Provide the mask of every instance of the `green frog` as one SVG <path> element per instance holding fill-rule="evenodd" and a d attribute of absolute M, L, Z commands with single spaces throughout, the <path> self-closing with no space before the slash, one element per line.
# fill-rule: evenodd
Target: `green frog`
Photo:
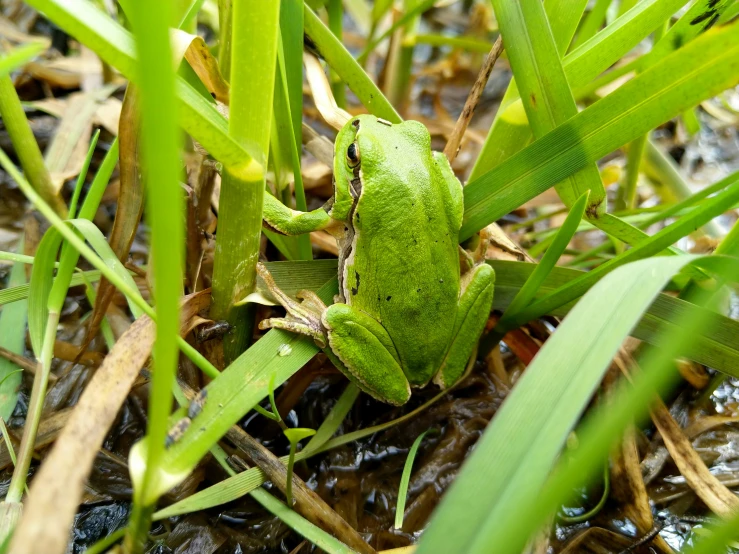
<path fill-rule="evenodd" d="M 475 349 L 492 307 L 495 275 L 491 267 L 460 248 L 458 238 L 464 211 L 462 186 L 443 153 L 431 151 L 429 132 L 423 124 L 412 120 L 394 124 L 371 115 L 353 117 L 338 134 L 335 144 L 334 169 L 334 195 L 324 207 L 307 213 L 291 210 L 269 195 L 265 198 L 264 221 L 266 227 L 289 236 L 324 229 L 337 239 L 339 254 L 338 272 L 339 292 L 334 304 L 326 306 L 312 291 L 300 291 L 297 301 L 279 290 L 262 264 L 257 269 L 273 295 L 287 309 L 287 317 L 262 320 L 260 328 L 275 327 L 311 336 L 346 376 L 371 396 L 393 405 L 403 405 L 411 396 L 411 387 L 422 387 L 432 380 L 441 387 L 449 387 L 461 377 Z"/>

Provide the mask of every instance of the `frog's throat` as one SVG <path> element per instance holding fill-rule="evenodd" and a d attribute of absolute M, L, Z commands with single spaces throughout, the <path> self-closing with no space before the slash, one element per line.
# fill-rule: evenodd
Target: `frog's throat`
<path fill-rule="evenodd" d="M 353 266 L 354 262 L 355 250 L 354 246 L 359 238 L 359 231 L 354 224 L 354 217 L 361 194 L 362 184 L 362 176 L 360 166 L 355 169 L 355 178 L 350 181 L 350 190 L 354 199 L 347 218 L 346 229 L 342 236 L 337 237 L 337 244 L 339 252 L 338 274 L 339 286 L 339 300 L 347 305 L 351 305 L 351 294 L 345 294 L 348 268 Z"/>

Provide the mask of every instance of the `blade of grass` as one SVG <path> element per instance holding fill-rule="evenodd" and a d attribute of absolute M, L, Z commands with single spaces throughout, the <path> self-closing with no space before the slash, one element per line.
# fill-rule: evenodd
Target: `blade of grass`
<path fill-rule="evenodd" d="M 227 320 L 235 329 L 224 338 L 223 345 L 227 364 L 245 350 L 252 335 L 254 310 L 251 306 L 234 306 L 235 303 L 253 290 L 256 278 L 255 267 L 258 257 L 262 225 L 262 209 L 266 175 L 247 177 L 227 171 L 222 174 L 218 227 L 213 272 L 213 303 L 210 316 L 217 320 Z M 229 135 L 236 143 L 251 144 L 256 160 L 264 167 L 267 163 L 272 119 L 279 22 L 279 2 L 262 2 L 258 0 L 246 0 L 234 3 L 231 63 L 231 86 Z M 248 72 L 241 69 L 245 67 L 251 68 Z"/>
<path fill-rule="evenodd" d="M 18 302 L 11 305 L 4 306 L 0 315 L 0 345 L 16 354 L 24 354 L 27 315 L 28 309 L 27 302 Z M 22 376 L 17 365 L 4 358 L 0 358 L 0 419 L 7 422 L 15 408 Z M 16 262 L 13 266 L 7 283 L 8 287 L 14 287 L 24 284 L 26 280 L 24 264 Z M 22 238 L 17 249 L 22 252 L 23 242 Z"/>
<path fill-rule="evenodd" d="M 0 59 L 0 78 L 4 78 L 11 72 L 17 68 L 22 66 L 40 54 L 48 48 L 48 41 L 42 39 L 41 41 L 29 43 L 12 49 L 4 54 Z"/>
<path fill-rule="evenodd" d="M 391 35 L 397 30 L 402 28 L 411 21 L 430 9 L 437 0 L 422 0 L 414 4 L 410 9 L 406 9 L 402 16 L 397 19 L 389 28 L 378 37 L 368 42 L 363 50 L 356 60 L 363 66 L 368 57 L 381 42 Z"/>
<path fill-rule="evenodd" d="M 523 0 L 519 2 L 506 2 L 502 0 L 492 0 L 516 81 L 533 135 L 538 139 L 576 114 L 578 110 L 567 81 L 555 39 L 551 31 L 542 3 L 536 0 Z M 554 186 L 566 206 L 571 207 L 579 196 L 589 191 L 589 203 L 586 210 L 589 219 L 597 219 L 605 210 L 606 193 L 597 166 L 592 163 Z"/>
<path fill-rule="evenodd" d="M 734 181 L 725 191 L 705 201 L 702 205 L 663 229 L 653 236 L 603 264 L 575 281 L 545 297 L 523 310 L 512 320 L 517 324 L 521 324 L 550 311 L 575 299 L 605 274 L 624 264 L 658 254 L 668 246 L 708 221 L 721 214 L 739 200 L 739 183 L 736 178 L 730 176 L 728 183 Z"/>
<path fill-rule="evenodd" d="M 404 515 L 408 489 L 413 464 L 418 450 L 423 439 L 430 430 L 426 430 L 418 436 L 412 445 L 407 457 L 401 477 L 396 508 L 395 524 L 394 522 L 395 529 L 401 529 L 403 524 Z"/>
<path fill-rule="evenodd" d="M 528 538 L 528 533 L 509 533 L 507 527 L 529 527 L 529 523 L 513 525 L 512 507 L 516 506 L 516 518 L 529 520 L 520 507 L 532 507 L 570 432 L 585 408 L 602 376 L 625 337 L 672 276 L 688 264 L 700 260 L 699 255 L 648 259 L 624 266 L 594 286 L 569 314 L 543 346 L 493 419 L 434 514 L 418 548 L 418 554 L 458 551 L 471 554 L 493 550 L 497 553 L 519 552 Z M 739 274 L 739 261 L 726 258 L 722 262 Z"/>
<path fill-rule="evenodd" d="M 88 0 L 31 0 L 28 4 L 45 14 L 54 23 L 91 49 L 107 63 L 119 70 L 125 77 L 136 83 L 139 78 L 134 42 L 131 34 L 101 11 Z M 234 174 L 247 178 L 259 178 L 263 171 L 263 166 L 256 162 L 248 149 L 250 145 L 243 146 L 229 136 L 227 122 L 217 111 L 214 105 L 178 76 L 175 80 L 175 88 L 179 103 L 179 122 L 186 131 L 200 142 L 204 148 Z"/>
<path fill-rule="evenodd" d="M 341 78 L 367 109 L 370 113 L 394 123 L 400 123 L 402 119 L 377 86 L 369 77 L 344 46 L 323 23 L 309 7 L 305 4 L 304 19 L 306 39 L 310 41 L 309 47 L 317 52 Z"/>
<path fill-rule="evenodd" d="M 142 153 L 149 223 L 151 227 L 152 272 L 156 303 L 156 337 L 152 353 L 155 369 L 152 373 L 147 424 L 147 433 L 151 446 L 147 451 L 146 468 L 142 479 L 134 489 L 133 507 L 123 546 L 131 553 L 142 552 L 145 543 L 154 507 L 150 490 L 157 489 L 158 468 L 162 460 L 178 357 L 176 338 L 179 334 L 180 297 L 182 290 L 182 274 L 184 235 L 182 227 L 183 195 L 179 185 L 179 151 L 180 141 L 175 100 L 175 81 L 168 27 L 173 20 L 172 8 L 168 2 L 145 3 L 135 2 L 131 5 L 138 56 L 137 76 L 141 94 Z"/>
<path fill-rule="evenodd" d="M 530 276 L 511 302 L 496 326 L 495 335 L 499 338 L 511 329 L 510 323 L 517 312 L 529 305 L 539 291 L 543 282 L 551 272 L 562 254 L 574 235 L 586 209 L 587 193 L 579 198 L 574 204 L 561 228 L 557 233 L 553 242 Z"/>
<path fill-rule="evenodd" d="M 259 402 L 269 394 L 272 378 L 274 387 L 279 386 L 317 353 L 318 349 L 309 338 L 274 329 L 265 335 L 231 364 L 207 387 L 208 399 L 201 412 L 179 440 L 167 450 L 158 481 L 160 488 L 155 494 L 162 494 L 186 477 L 208 450 L 214 444 L 240 419 Z M 147 441 L 142 441 L 133 446 L 130 457 L 132 467 L 142 467 Z M 316 292 L 326 303 L 330 301 L 338 289 L 335 277 Z M 279 355 L 286 350 L 285 345 L 289 347 L 290 354 L 286 356 Z"/>
<path fill-rule="evenodd" d="M 254 490 L 266 481 L 266 477 L 260 468 L 253 468 L 233 476 L 159 511 L 155 515 L 156 519 L 161 519 L 213 507 L 236 499 Z M 382 431 L 411 419 L 435 403 L 446 394 L 449 390 L 443 391 L 427 402 L 414 410 L 394 420 L 346 434 L 326 441 L 323 445 L 313 449 L 307 447 L 295 456 L 296 462 L 312 456 L 352 442 Z M 279 461 L 287 465 L 288 456 L 282 456 Z M 333 422 L 339 423 L 338 416 Z M 321 434 L 322 425 L 317 434 Z"/>
<path fill-rule="evenodd" d="M 31 334 L 35 352 L 40 366 L 34 380 L 32 392 L 17 463 L 9 486 L 7 498 L 9 502 L 20 502 L 26 483 L 27 475 L 34 449 L 38 427 L 49 378 L 58 322 L 76 265 L 79 259 L 79 253 L 69 244 L 62 245 L 58 271 L 54 279 L 53 274 L 53 264 L 61 238 L 52 227 L 43 237 L 37 255 L 44 256 L 47 249 L 51 255 L 42 263 L 35 263 L 32 272 L 31 285 L 32 295 L 28 305 L 33 305 L 33 310 L 29 315 L 29 330 L 34 329 Z M 80 211 L 80 217 L 91 219 L 97 210 L 101 198 L 110 176 L 103 164 L 99 173 L 100 178 L 95 179 Z M 97 134 L 89 149 L 82 172 L 78 177 L 69 213 L 76 213 L 76 206 L 97 141 Z"/>
<path fill-rule="evenodd" d="M 97 250 L 97 254 L 70 228 L 53 211 L 33 189 L 1 149 L 0 152 L 0 166 L 7 171 L 36 209 L 49 220 L 58 233 L 81 253 L 90 264 L 98 270 L 90 275 L 102 275 L 111 282 L 126 296 L 128 301 L 141 311 L 156 321 L 156 313 L 143 299 L 129 273 L 118 260 L 99 229 L 86 220 L 72 220 L 67 222 L 74 225 Z M 193 347 L 178 335 L 177 341 L 182 352 L 209 377 L 214 378 L 219 372 Z M 13 298 L 24 292 L 20 291 L 13 294 Z"/>
<path fill-rule="evenodd" d="M 518 490 L 514 493 L 517 497 L 515 504 L 510 504 L 510 497 L 500 499 L 508 502 L 500 507 L 504 510 L 492 510 L 491 515 L 501 515 L 502 519 L 496 519 L 496 532 L 489 527 L 480 535 L 481 542 L 493 541 L 497 548 L 502 543 L 505 547 L 501 552 L 515 552 L 532 532 L 560 505 L 570 499 L 574 490 L 596 476 L 602 468 L 603 461 L 626 426 L 645 417 L 654 395 L 667 391 L 678 375 L 674 370 L 674 359 L 681 354 L 682 349 L 692 341 L 695 331 L 708 323 L 708 310 L 690 310 L 678 319 L 670 330 L 660 338 L 660 349 L 651 349 L 639 361 L 643 370 L 634 380 L 633 385 L 625 383 L 615 392 L 612 403 L 597 408 L 577 430 L 578 447 L 563 457 L 544 486 L 536 489 L 532 496 L 529 490 Z M 707 269 L 711 263 L 719 281 L 728 278 L 734 280 L 739 273 L 736 259 L 707 256 L 695 261 Z M 645 266 L 658 260 L 646 260 L 638 263 Z M 663 266 L 655 274 L 662 274 Z M 522 492 L 527 498 L 520 497 Z"/>
<path fill-rule="evenodd" d="M 525 0 L 515 3 L 493 0 L 504 39 L 510 43 L 511 49 L 509 55 L 514 75 L 518 75 L 517 84 L 534 138 L 539 138 L 575 115 L 578 111 L 561 62 L 555 38 L 551 32 L 542 3 L 535 0 Z M 554 186 L 566 206 L 571 206 L 580 195 L 589 190 L 589 203 L 585 212 L 588 221 L 610 235 L 632 245 L 647 237 L 645 233 L 614 216 L 606 214 L 606 193 L 597 165 L 592 162 Z"/>
<path fill-rule="evenodd" d="M 464 240 L 486 225 L 521 205 L 567 176 L 673 117 L 703 98 L 712 96 L 739 82 L 739 22 L 719 28 L 715 27 L 668 56 L 614 92 L 578 114 L 546 135 L 465 187 L 465 218 L 459 240 Z"/>
<path fill-rule="evenodd" d="M 25 284 L 7 288 L 0 291 L 0 306 L 11 303 L 21 301 L 28 298 L 30 293 L 30 284 Z M 76 273 L 72 278 L 70 285 L 71 288 L 85 283 L 85 279 L 94 282 L 100 280 L 100 271 L 94 270 L 84 272 Z"/>
<path fill-rule="evenodd" d="M 682 6 L 687 0 L 643 0 L 601 32 L 566 56 L 562 61 L 570 87 L 576 91 L 588 84 L 599 74 L 616 62 Z M 517 88 L 510 86 L 481 152 L 471 172 L 470 181 L 475 180 L 526 146 L 532 136 L 520 102 Z M 545 6 L 559 50 L 563 54 L 574 31 L 572 24 L 577 22 L 584 6 L 575 11 L 551 10 L 549 1 Z M 554 26 L 561 16 L 558 11 L 572 17 L 567 27 Z"/>
<path fill-rule="evenodd" d="M 13 145 L 16 155 L 20 162 L 26 176 L 34 188 L 54 210 L 58 214 L 64 216 L 66 212 L 66 206 L 61 198 L 57 194 L 38 145 L 29 124 L 10 76 L 0 76 L 0 115 Z"/>
<path fill-rule="evenodd" d="M 303 0 L 281 0 L 280 7 L 280 25 L 283 48 L 283 65 L 289 100 L 290 111 L 296 150 L 299 152 L 302 146 L 302 115 L 303 97 L 302 88 L 303 78 L 302 63 L 304 26 L 303 22 L 304 16 Z"/>

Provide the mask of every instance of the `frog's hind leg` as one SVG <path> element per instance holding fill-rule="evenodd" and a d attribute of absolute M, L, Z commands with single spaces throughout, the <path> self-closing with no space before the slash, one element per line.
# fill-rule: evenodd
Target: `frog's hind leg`
<path fill-rule="evenodd" d="M 460 378 L 483 330 L 492 306 L 495 276 L 494 270 L 488 265 L 483 263 L 478 265 L 463 275 L 462 280 L 462 293 L 460 297 L 454 328 L 453 340 L 434 379 L 435 383 L 444 388 L 451 386 Z"/>
<path fill-rule="evenodd" d="M 333 304 L 324 313 L 322 323 L 327 330 L 330 349 L 325 349 L 326 353 L 343 373 L 361 389 L 377 399 L 395 405 L 401 405 L 409 400 L 411 393 L 409 383 L 401 367 L 396 350 L 389 335 L 382 325 L 368 315 L 345 304 Z"/>
<path fill-rule="evenodd" d="M 258 274 L 264 281 L 271 294 L 275 297 L 286 310 L 288 315 L 284 318 L 271 318 L 260 321 L 259 329 L 277 328 L 305 335 L 312 337 L 321 348 L 326 347 L 326 335 L 321 320 L 321 314 L 326 310 L 326 306 L 316 294 L 310 291 L 300 291 L 297 296 L 303 302 L 298 302 L 287 295 L 277 286 L 269 272 L 263 264 L 258 263 L 256 269 Z"/>

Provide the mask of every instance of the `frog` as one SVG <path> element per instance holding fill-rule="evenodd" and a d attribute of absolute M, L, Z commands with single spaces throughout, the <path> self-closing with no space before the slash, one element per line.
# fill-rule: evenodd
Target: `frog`
<path fill-rule="evenodd" d="M 411 120 L 395 123 L 367 114 L 352 117 L 337 134 L 334 153 L 333 197 L 322 207 L 306 212 L 293 210 L 266 194 L 263 215 L 263 227 L 288 236 L 322 230 L 329 232 L 337 240 L 339 293 L 329 307 L 312 291 L 300 291 L 294 299 L 279 289 L 263 263 L 256 268 L 273 297 L 286 309 L 287 317 L 262 319 L 260 329 L 277 328 L 310 336 L 340 371 L 361 389 L 380 401 L 398 406 L 410 400 L 412 388 L 424 387 L 431 381 L 445 389 L 457 383 L 476 354 L 477 345 L 492 308 L 495 272 L 484 260 L 484 245 L 476 257 L 458 244 L 464 209 L 463 188 L 444 153 L 432 151 L 429 131 L 422 123 Z"/>

